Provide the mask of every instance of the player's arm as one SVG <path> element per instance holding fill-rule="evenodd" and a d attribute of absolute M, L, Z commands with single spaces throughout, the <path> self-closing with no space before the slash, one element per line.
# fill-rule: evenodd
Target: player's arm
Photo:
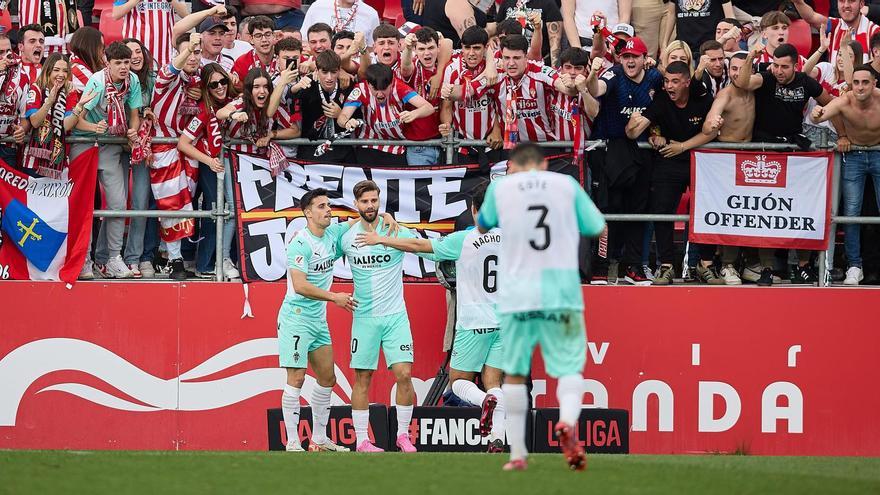
<path fill-rule="evenodd" d="M 485 194 L 483 203 L 479 211 L 476 221 L 476 227 L 480 233 L 484 234 L 493 228 L 498 226 L 498 217 L 496 205 L 495 192 L 497 181 L 493 181 L 489 185 Z"/>
<path fill-rule="evenodd" d="M 372 246 L 380 244 L 401 251 L 413 253 L 433 253 L 433 248 L 430 240 L 419 238 L 409 238 L 389 237 L 381 235 L 374 231 L 357 234 L 355 244 L 359 247 L 368 246 Z"/>
<path fill-rule="evenodd" d="M 295 268 L 288 269 L 288 271 L 295 292 L 304 297 L 315 300 L 331 302 L 351 313 L 357 307 L 358 303 L 352 298 L 351 294 L 345 293 L 335 293 L 324 290 L 308 282 L 307 278 L 305 273 Z"/>

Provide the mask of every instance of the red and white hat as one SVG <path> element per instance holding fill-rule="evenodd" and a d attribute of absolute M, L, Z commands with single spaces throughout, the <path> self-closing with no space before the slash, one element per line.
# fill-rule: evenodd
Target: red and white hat
<path fill-rule="evenodd" d="M 648 51 L 646 46 L 644 42 L 638 37 L 633 37 L 626 41 L 624 46 L 620 53 L 621 56 L 625 54 L 638 55 L 647 55 Z"/>

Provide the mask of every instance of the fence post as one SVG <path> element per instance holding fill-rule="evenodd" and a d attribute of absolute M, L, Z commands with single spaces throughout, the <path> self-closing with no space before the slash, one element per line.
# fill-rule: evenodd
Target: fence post
<path fill-rule="evenodd" d="M 223 171 L 217 174 L 217 199 L 214 213 L 216 242 L 215 251 L 215 277 L 218 282 L 224 281 L 223 266 L 223 234 L 226 211 L 225 204 L 225 176 L 228 172 L 224 155 L 225 145 L 221 144 L 219 155 L 219 160 L 224 169 Z"/>
<path fill-rule="evenodd" d="M 840 180 L 842 168 L 842 155 L 839 151 L 834 151 L 834 157 L 832 167 L 831 211 L 831 218 L 829 232 L 829 247 L 819 253 L 819 266 L 818 287 L 825 287 L 830 286 L 830 277 L 829 266 L 833 266 L 834 243 L 836 238 L 836 224 L 833 219 L 837 216 L 840 191 Z"/>
<path fill-rule="evenodd" d="M 454 141 L 454 137 L 451 131 L 450 134 L 445 137 L 443 141 L 443 147 L 445 148 L 446 162 L 447 165 L 451 165 L 453 163 L 454 155 L 454 147 L 455 149 Z"/>

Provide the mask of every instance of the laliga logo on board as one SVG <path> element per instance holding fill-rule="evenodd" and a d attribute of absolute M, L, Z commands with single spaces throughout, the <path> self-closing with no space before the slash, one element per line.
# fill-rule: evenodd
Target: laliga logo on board
<path fill-rule="evenodd" d="M 787 167 L 787 158 L 783 155 L 774 155 L 768 159 L 768 155 L 764 154 L 752 155 L 746 155 L 736 154 L 736 185 L 741 186 L 782 187 L 786 187 Z"/>

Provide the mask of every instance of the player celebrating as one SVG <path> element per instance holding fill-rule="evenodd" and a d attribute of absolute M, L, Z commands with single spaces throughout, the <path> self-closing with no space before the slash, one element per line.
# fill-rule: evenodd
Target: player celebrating
<path fill-rule="evenodd" d="M 309 451 L 326 451 L 349 452 L 348 448 L 342 447 L 330 441 L 326 435 L 332 389 L 336 382 L 331 343 L 326 314 L 326 302 L 332 302 L 349 313 L 358 306 L 351 294 L 328 292 L 333 278 L 334 261 L 342 255 L 336 250 L 339 239 L 357 220 L 352 220 L 346 223 L 331 224 L 332 214 L 327 190 L 315 189 L 301 196 L 300 205 L 308 225 L 295 233 L 287 248 L 288 264 L 288 288 L 278 316 L 278 333 L 280 366 L 287 369 L 287 379 L 282 396 L 282 411 L 288 438 L 286 451 L 303 452 L 298 436 L 301 389 L 304 383 L 307 363 L 311 362 L 317 381 L 310 400 L 313 412 L 313 428 Z M 385 221 L 394 231 L 397 225 L 389 215 L 385 215 Z"/>
<path fill-rule="evenodd" d="M 380 246 L 356 246 L 357 234 L 369 231 L 382 231 L 386 227 L 378 215 L 380 189 L 373 181 L 365 180 L 357 183 L 353 189 L 356 207 L 361 220 L 340 238 L 339 248 L 347 257 L 355 287 L 354 296 L 358 304 L 354 311 L 351 336 L 351 368 L 355 370 L 355 381 L 351 393 L 352 413 L 358 452 L 383 452 L 368 440 L 368 392 L 373 373 L 377 367 L 380 345 L 387 365 L 395 375 L 397 386 L 396 397 L 398 426 L 396 444 L 403 453 L 417 452 L 408 435 L 409 424 L 413 414 L 414 394 L 411 378 L 413 358 L 413 341 L 403 295 L 402 269 L 404 252 Z M 401 228 L 398 236 L 412 238 L 416 237 L 409 229 Z"/>
<path fill-rule="evenodd" d="M 501 452 L 503 448 L 504 430 L 503 423 L 504 413 L 501 388 L 502 340 L 495 311 L 497 284 L 497 266 L 501 243 L 501 233 L 498 228 L 482 235 L 475 228 L 456 232 L 438 239 L 406 239 L 380 236 L 375 232 L 358 234 L 357 244 L 371 246 L 379 244 L 403 251 L 418 253 L 433 253 L 436 261 L 455 261 L 457 286 L 457 317 L 450 376 L 453 393 L 475 405 L 482 405 L 480 427 L 481 435 L 490 437 L 489 452 Z M 479 185 L 473 190 L 471 212 L 475 220 L 485 197 L 486 185 Z M 481 372 L 486 392 L 481 391 L 473 381 L 476 373 Z"/>
<path fill-rule="evenodd" d="M 583 398 L 582 372 L 586 358 L 586 339 L 583 316 L 583 299 L 579 276 L 578 247 L 580 235 L 598 236 L 606 227 L 603 217 L 579 184 L 572 177 L 547 171 L 547 162 L 540 147 L 531 143 L 523 143 L 512 150 L 508 163 L 509 175 L 493 182 L 489 187 L 477 220 L 479 231 L 485 233 L 499 226 L 505 235 L 498 266 L 499 293 L 497 298 L 500 324 L 505 339 L 503 367 L 506 377 L 503 387 L 507 416 L 506 420 L 511 456 L 503 470 L 526 470 L 527 449 L 524 436 L 528 400 L 525 381 L 529 371 L 534 346 L 540 345 L 547 374 L 558 379 L 557 393 L 560 419 L 554 430 L 571 469 L 581 470 L 586 467 L 585 455 L 574 434 Z"/>

